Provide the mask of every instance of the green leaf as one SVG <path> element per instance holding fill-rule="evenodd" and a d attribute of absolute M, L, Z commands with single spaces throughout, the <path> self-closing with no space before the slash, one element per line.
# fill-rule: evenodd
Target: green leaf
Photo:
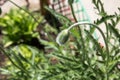
<path fill-rule="evenodd" d="M 112 61 L 110 61 L 109 64 L 108 72 L 110 72 L 108 73 L 112 72 L 113 68 L 117 66 L 115 65 L 119 62 L 116 60 Z"/>
<path fill-rule="evenodd" d="M 13 41 L 9 41 L 5 43 L 4 47 L 7 47 L 13 44 Z"/>
<path fill-rule="evenodd" d="M 55 44 L 54 42 L 50 42 L 40 39 L 41 44 L 45 45 L 49 48 L 53 48 L 54 50 L 58 50 L 58 49 Z"/>
<path fill-rule="evenodd" d="M 109 26 L 108 25 L 109 28 L 113 33 L 116 37 L 120 38 L 120 35 L 118 31 L 117 32 L 117 28 L 116 30 L 110 23 L 108 24 Z"/>
<path fill-rule="evenodd" d="M 0 72 L 3 74 L 8 74 L 6 75 L 10 74 L 10 71 L 6 69 L 0 68 Z"/>
<path fill-rule="evenodd" d="M 104 56 L 103 50 L 96 39 L 94 39 L 94 38 L 90 33 L 89 31 L 85 30 L 86 34 L 87 32 L 88 38 L 90 38 L 91 39 L 94 45 L 96 45 L 97 51 L 100 52 L 101 55 L 104 60 L 105 58 L 105 54 Z"/>
<path fill-rule="evenodd" d="M 102 19 L 98 19 L 95 21 L 96 22 L 94 23 L 98 25 L 108 20 L 112 19 L 116 17 L 115 15 L 110 15 L 106 16 L 101 18 Z"/>
<path fill-rule="evenodd" d="M 67 60 L 71 62 L 76 62 L 74 60 L 68 57 L 59 55 L 57 54 L 53 54 L 56 56 L 62 59 Z"/>
<path fill-rule="evenodd" d="M 30 64 L 30 61 L 26 58 L 20 53 L 17 55 L 20 57 L 21 61 L 23 61 Z"/>

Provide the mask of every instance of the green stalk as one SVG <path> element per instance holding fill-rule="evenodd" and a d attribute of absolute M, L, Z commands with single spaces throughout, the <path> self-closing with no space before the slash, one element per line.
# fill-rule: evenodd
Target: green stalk
<path fill-rule="evenodd" d="M 78 26 L 79 31 L 79 35 L 80 35 L 83 48 L 82 47 L 84 55 L 83 58 L 83 63 L 84 61 L 86 52 L 85 48 L 84 41 L 82 34 L 81 28 Z M 70 6 L 72 13 L 73 17 L 75 20 L 76 23 L 77 21 L 77 19 L 74 12 L 73 6 L 70 2 Z"/>
<path fill-rule="evenodd" d="M 106 30 L 106 35 L 107 41 L 108 43 L 109 35 L 108 26 L 106 20 L 105 22 Z M 109 55 L 107 55 L 107 58 L 106 67 L 108 67 L 109 57 Z M 109 80 L 108 74 L 108 70 L 106 73 L 107 75 L 106 76 L 107 78 L 105 79 Z"/>
<path fill-rule="evenodd" d="M 70 6 L 72 13 L 73 17 L 75 20 L 76 23 L 77 21 L 77 19 L 74 13 L 73 5 L 71 3 Z"/>

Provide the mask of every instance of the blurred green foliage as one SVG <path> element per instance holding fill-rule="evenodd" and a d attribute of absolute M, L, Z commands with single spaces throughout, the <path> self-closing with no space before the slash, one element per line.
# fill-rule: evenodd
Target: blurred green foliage
<path fill-rule="evenodd" d="M 5 14 L 6 15 L 2 17 L 1 16 L 0 21 L 1 19 L 0 24 L 2 27 L 3 28 L 2 33 L 4 35 L 3 38 L 3 43 L 5 47 L 6 47 L 12 44 L 17 44 L 29 41 L 33 38 L 40 36 L 38 34 L 38 32 L 36 32 L 37 25 L 40 23 L 35 22 L 33 18 L 28 14 L 24 11 L 23 10 L 15 9 L 17 10 L 11 9 L 9 13 Z M 40 19 L 37 21 L 41 21 L 42 19 L 42 17 L 35 15 L 37 18 L 38 19 Z"/>

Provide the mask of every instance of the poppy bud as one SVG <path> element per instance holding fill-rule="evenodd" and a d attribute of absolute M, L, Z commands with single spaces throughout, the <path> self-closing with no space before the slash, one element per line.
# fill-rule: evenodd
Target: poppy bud
<path fill-rule="evenodd" d="M 69 37 L 70 33 L 69 35 L 69 31 L 70 30 L 66 29 L 62 31 L 58 34 L 58 35 L 56 39 L 56 42 L 60 45 L 64 44 L 68 41 Z"/>

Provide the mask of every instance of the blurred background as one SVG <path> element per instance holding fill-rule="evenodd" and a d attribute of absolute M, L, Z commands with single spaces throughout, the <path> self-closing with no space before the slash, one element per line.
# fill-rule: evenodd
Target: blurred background
<path fill-rule="evenodd" d="M 106 11 L 110 14 L 112 14 L 116 12 L 119 13 L 117 8 L 118 8 L 120 4 L 120 0 L 112 0 L 106 1 L 108 0 L 103 0 L 104 6 Z M 98 17 L 95 12 L 95 10 L 91 0 L 81 0 L 83 4 L 86 9 L 87 13 L 88 13 L 90 18 L 91 18 L 92 21 L 97 19 Z M 41 0 L 29 0 L 30 5 L 30 9 L 33 10 L 39 10 L 40 9 L 39 2 Z M 10 9 L 15 7 L 15 5 L 11 4 L 13 3 L 7 2 L 5 4 L 1 6 L 3 10 L 3 13 L 1 14 L 4 14 L 8 12 L 9 12 Z M 26 1 L 24 0 L 11 0 L 20 6 L 25 6 L 26 5 Z"/>

